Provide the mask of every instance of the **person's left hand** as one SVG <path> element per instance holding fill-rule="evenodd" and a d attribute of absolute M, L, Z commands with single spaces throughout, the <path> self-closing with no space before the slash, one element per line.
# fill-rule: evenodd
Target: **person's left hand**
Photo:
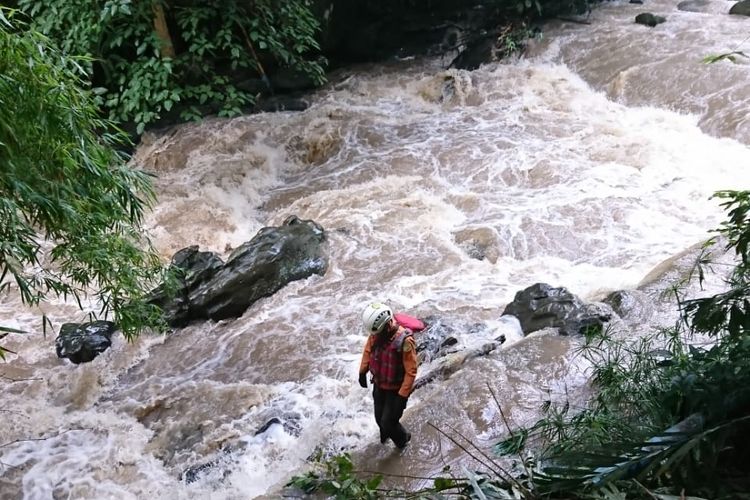
<path fill-rule="evenodd" d="M 359 385 L 363 388 L 367 388 L 367 382 L 366 377 L 367 373 L 365 372 L 359 374 Z"/>
<path fill-rule="evenodd" d="M 402 409 L 405 409 L 407 405 L 408 401 L 408 397 L 405 397 L 399 394 L 398 397 L 401 403 Z"/>

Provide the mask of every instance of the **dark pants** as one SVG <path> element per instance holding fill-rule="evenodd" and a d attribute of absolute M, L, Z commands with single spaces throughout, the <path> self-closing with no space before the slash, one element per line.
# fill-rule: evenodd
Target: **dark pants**
<path fill-rule="evenodd" d="M 397 447 L 403 448 L 411 437 L 404 427 L 399 422 L 405 408 L 406 400 L 398 395 L 398 390 L 383 390 L 374 385 L 373 389 L 374 409 L 375 419 L 380 429 L 380 434 L 381 442 L 385 443 L 388 438 L 392 439 Z"/>

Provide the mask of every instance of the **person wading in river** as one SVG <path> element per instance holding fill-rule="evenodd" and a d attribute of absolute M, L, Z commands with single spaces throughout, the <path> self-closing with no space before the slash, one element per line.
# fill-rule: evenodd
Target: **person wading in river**
<path fill-rule="evenodd" d="M 367 306 L 362 314 L 362 321 L 369 334 L 362 357 L 359 370 L 359 385 L 367 389 L 367 371 L 372 374 L 371 381 L 373 385 L 374 413 L 376 421 L 380 429 L 380 442 L 385 443 L 390 437 L 399 449 L 403 449 L 411 439 L 411 434 L 401 425 L 400 421 L 413 387 L 417 372 L 418 363 L 415 342 L 411 330 L 402 327 L 395 321 L 393 311 L 384 304 L 375 303 Z"/>

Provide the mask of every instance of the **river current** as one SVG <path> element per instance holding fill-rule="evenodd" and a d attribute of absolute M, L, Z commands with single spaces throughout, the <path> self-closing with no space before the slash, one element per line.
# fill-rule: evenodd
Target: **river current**
<path fill-rule="evenodd" d="M 112 348 L 90 363 L 76 366 L 55 356 L 53 335 L 42 336 L 39 314 L 45 312 L 55 324 L 86 319 L 72 304 L 47 303 L 38 310 L 25 310 L 13 294 L 0 299 L 0 324 L 31 330 L 34 334 L 3 340 L 16 354 L 0 367 L 3 428 L 0 451 L 0 499 L 274 498 L 290 476 L 304 471 L 310 455 L 351 452 L 359 469 L 419 477 L 436 474 L 445 464 L 475 466 L 431 424 L 470 436 L 478 446 L 490 446 L 506 433 L 488 386 L 492 387 L 504 412 L 515 424 L 532 422 L 544 400 L 585 384 L 586 376 L 571 352 L 576 339 L 546 333 L 521 339 L 516 322 L 499 316 L 516 292 L 538 281 L 565 287 L 587 301 L 598 301 L 611 291 L 634 288 L 659 264 L 707 238 L 724 216 L 712 193 L 721 189 L 750 189 L 750 60 L 703 65 L 702 57 L 736 49 L 750 33 L 750 18 L 727 15 L 732 1 L 696 1 L 698 12 L 679 11 L 676 1 L 654 0 L 644 6 L 612 1 L 591 12 L 587 24 L 554 21 L 521 59 L 486 65 L 472 72 L 445 69 L 450 59 L 398 61 L 337 71 L 326 86 L 310 96 L 309 110 L 208 120 L 145 136 L 133 161 L 155 175 L 159 201 L 146 220 L 156 247 L 166 261 L 179 249 L 197 244 L 224 257 L 263 227 L 280 224 L 289 214 L 316 221 L 327 230 L 329 267 L 325 275 L 294 282 L 250 307 L 239 320 L 196 323 L 165 336 L 144 335 L 131 345 L 116 335 Z M 412 315 L 440 317 L 459 327 L 457 350 L 476 348 L 504 333 L 507 339 L 500 350 L 466 362 L 452 377 L 427 384 L 412 395 L 403 420 L 415 438 L 403 453 L 378 442 L 369 393 L 357 385 L 357 368 L 365 337 L 358 318 L 363 306 L 377 299 Z M 653 30 L 632 21 L 644 9 L 668 18 Z M 209 463 L 191 482 L 180 478 L 185 469 Z M 417 378 L 436 367 L 425 362 Z M 274 417 L 280 422 L 257 432 Z"/>

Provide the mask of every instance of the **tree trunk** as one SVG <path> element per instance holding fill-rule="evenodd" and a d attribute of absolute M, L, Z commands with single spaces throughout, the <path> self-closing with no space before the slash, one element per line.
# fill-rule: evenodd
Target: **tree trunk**
<path fill-rule="evenodd" d="M 161 43 L 160 53 L 162 57 L 175 58 L 175 53 L 174 48 L 166 21 L 163 5 L 159 2 L 155 2 L 153 5 L 154 19 L 154 30 Z"/>

